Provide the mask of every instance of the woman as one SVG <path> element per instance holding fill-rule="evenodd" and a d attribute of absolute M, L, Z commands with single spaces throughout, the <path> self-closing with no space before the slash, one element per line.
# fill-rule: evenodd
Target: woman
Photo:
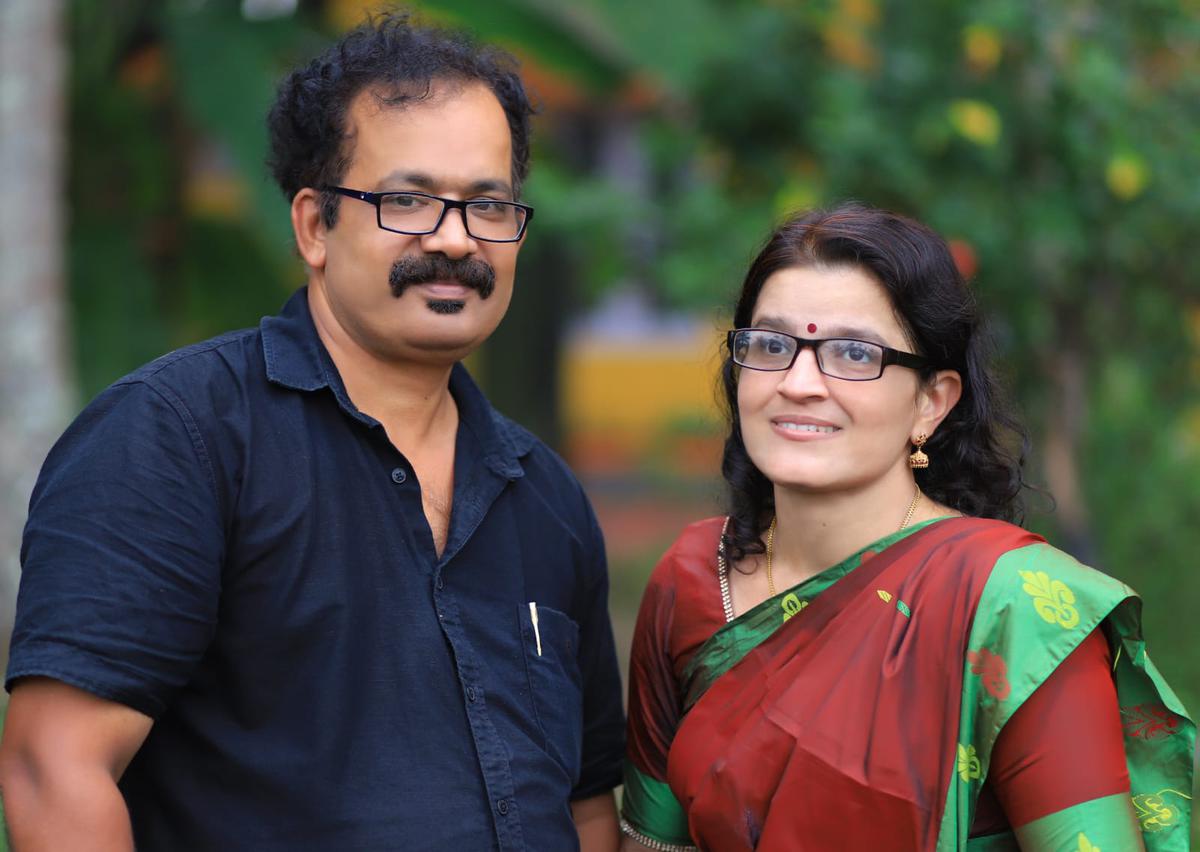
<path fill-rule="evenodd" d="M 942 239 L 916 222 L 878 210 L 849 205 L 789 221 L 773 235 L 745 276 L 722 376 L 731 419 L 722 468 L 730 490 L 729 515 L 690 525 L 656 567 L 641 606 L 632 651 L 623 849 L 788 850 L 1079 850 L 1186 849 L 1195 728 L 1144 653 L 1138 621 L 1141 604 L 1128 587 L 1075 561 L 1009 521 L 1020 516 L 1020 431 L 1000 409 L 974 302 Z"/>

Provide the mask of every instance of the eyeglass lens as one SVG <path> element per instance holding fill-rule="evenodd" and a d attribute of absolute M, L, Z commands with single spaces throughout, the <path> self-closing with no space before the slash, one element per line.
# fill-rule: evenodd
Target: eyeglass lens
<path fill-rule="evenodd" d="M 818 341 L 814 349 L 820 371 L 834 377 L 855 380 L 873 379 L 881 375 L 883 367 L 883 348 L 867 341 L 837 338 Z M 734 335 L 733 356 L 735 363 L 748 368 L 762 370 L 787 370 L 794 362 L 799 345 L 798 341 L 789 335 L 761 330 L 741 330 Z"/>
<path fill-rule="evenodd" d="M 388 193 L 380 198 L 380 223 L 386 228 L 409 233 L 430 233 L 437 227 L 445 207 L 444 203 L 439 199 L 411 193 Z M 471 236 L 486 240 L 512 240 L 522 232 L 527 212 L 520 206 L 501 201 L 477 200 L 467 202 L 465 219 L 467 231 Z"/>

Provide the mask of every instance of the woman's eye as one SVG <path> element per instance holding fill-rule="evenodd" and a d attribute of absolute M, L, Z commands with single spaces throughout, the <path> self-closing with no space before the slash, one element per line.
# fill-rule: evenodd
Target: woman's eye
<path fill-rule="evenodd" d="M 869 344 L 856 341 L 839 341 L 835 351 L 838 358 L 855 363 L 866 363 L 876 360 L 880 354 L 878 348 Z"/>
<path fill-rule="evenodd" d="M 757 335 L 755 341 L 756 348 L 764 355 L 773 356 L 785 355 L 789 350 L 788 341 L 775 335 Z"/>

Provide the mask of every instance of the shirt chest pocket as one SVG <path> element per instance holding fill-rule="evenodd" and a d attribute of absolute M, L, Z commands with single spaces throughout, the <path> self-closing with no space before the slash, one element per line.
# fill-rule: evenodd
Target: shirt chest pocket
<path fill-rule="evenodd" d="M 532 603 L 521 606 L 520 623 L 525 661 L 532 701 L 538 724 L 545 739 L 547 753 L 560 763 L 574 784 L 578 782 L 581 766 L 583 711 L 581 675 L 577 658 L 579 629 L 575 621 L 560 611 Z"/>

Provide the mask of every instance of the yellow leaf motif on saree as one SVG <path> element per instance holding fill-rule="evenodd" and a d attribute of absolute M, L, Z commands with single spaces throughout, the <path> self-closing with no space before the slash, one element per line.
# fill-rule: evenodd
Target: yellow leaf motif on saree
<path fill-rule="evenodd" d="M 799 613 L 810 604 L 808 600 L 801 600 L 793 593 L 789 593 L 781 600 L 781 606 L 784 612 L 783 619 L 785 622 Z"/>
<path fill-rule="evenodd" d="M 1070 629 L 1078 625 L 1080 618 L 1078 610 L 1073 606 L 1076 600 L 1075 595 L 1067 585 L 1059 580 L 1052 580 L 1046 572 L 1019 571 L 1020 576 L 1026 581 L 1022 587 L 1023 591 L 1031 596 L 1036 611 L 1045 621 L 1052 624 L 1056 623 L 1064 629 Z"/>
<path fill-rule="evenodd" d="M 1175 824 L 1182 811 L 1183 806 L 1177 805 L 1173 808 L 1164 801 L 1164 795 L 1173 795 L 1186 800 L 1192 799 L 1187 794 L 1169 788 L 1150 794 L 1140 794 L 1132 797 L 1132 802 L 1135 807 L 1143 831 L 1150 833 L 1163 830 Z"/>
<path fill-rule="evenodd" d="M 879 598 L 886 603 L 890 603 L 893 597 L 891 593 L 881 589 L 876 591 Z"/>
<path fill-rule="evenodd" d="M 1101 852 L 1100 847 L 1093 845 L 1083 832 L 1078 835 L 1078 852 Z"/>
<path fill-rule="evenodd" d="M 957 751 L 957 771 L 964 782 L 981 778 L 982 774 L 981 764 L 975 746 L 959 744 Z"/>

